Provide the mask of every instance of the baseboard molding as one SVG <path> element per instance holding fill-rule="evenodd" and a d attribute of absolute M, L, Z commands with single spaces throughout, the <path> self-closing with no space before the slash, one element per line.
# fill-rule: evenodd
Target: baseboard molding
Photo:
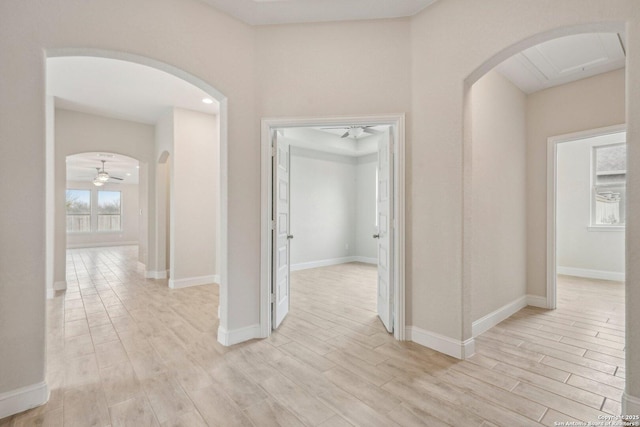
<path fill-rule="evenodd" d="M 627 394 L 626 389 L 623 393 L 621 402 L 622 406 L 622 415 L 640 415 L 640 398 L 633 396 Z"/>
<path fill-rule="evenodd" d="M 261 338 L 260 331 L 260 326 L 261 325 L 257 324 L 234 330 L 227 330 L 221 326 L 219 326 L 218 331 L 218 342 L 225 346 L 229 346 L 253 339 L 257 338 Z"/>
<path fill-rule="evenodd" d="M 336 265 L 353 262 L 360 262 L 372 264 L 377 264 L 377 258 L 372 258 L 356 256 L 347 256 L 349 257 L 344 257 L 315 261 L 293 264 L 291 265 L 290 270 L 295 271 L 322 267 Z"/>
<path fill-rule="evenodd" d="M 46 292 L 46 298 L 49 299 L 53 299 L 55 296 L 56 291 L 63 291 L 67 289 L 67 282 L 65 281 L 58 281 L 53 283 L 52 287 L 47 287 Z"/>
<path fill-rule="evenodd" d="M 153 270 L 146 270 L 145 273 L 145 278 L 152 279 L 165 279 L 168 277 L 167 272 L 167 270 L 151 271 Z"/>
<path fill-rule="evenodd" d="M 370 264 L 377 264 L 379 259 L 375 258 L 364 257 L 358 256 L 354 256 L 356 257 L 353 257 L 355 262 L 358 262 Z"/>
<path fill-rule="evenodd" d="M 526 305 L 541 308 L 548 308 L 547 298 L 545 297 L 538 296 L 534 295 L 527 295 L 526 298 Z"/>
<path fill-rule="evenodd" d="M 87 243 L 67 243 L 67 249 L 86 248 L 103 247 L 126 246 L 138 245 L 140 243 L 136 241 L 123 241 L 119 242 L 103 242 L 95 243 L 91 242 Z"/>
<path fill-rule="evenodd" d="M 557 266 L 557 274 L 581 277 L 586 278 L 597 279 L 602 280 L 621 281 L 621 282 L 625 281 L 625 273 L 611 271 L 599 270 L 586 269 L 578 268 Z"/>
<path fill-rule="evenodd" d="M 168 283 L 169 287 L 173 289 L 177 289 L 195 286 L 205 285 L 207 284 L 218 283 L 219 279 L 218 275 L 205 275 L 207 276 L 202 276 L 180 279 L 172 279 L 170 278 Z"/>
<path fill-rule="evenodd" d="M 412 341 L 416 343 L 453 357 L 460 359 L 465 359 L 472 356 L 475 352 L 475 342 L 473 338 L 462 341 L 458 340 L 413 326 L 407 326 L 406 329 L 407 340 Z"/>
<path fill-rule="evenodd" d="M 527 306 L 527 296 L 523 296 L 501 307 L 477 320 L 472 323 L 472 336 L 476 337 L 508 318 L 523 308 Z"/>
<path fill-rule="evenodd" d="M 13 415 L 44 404 L 49 400 L 49 391 L 45 381 L 0 394 L 0 419 Z"/>

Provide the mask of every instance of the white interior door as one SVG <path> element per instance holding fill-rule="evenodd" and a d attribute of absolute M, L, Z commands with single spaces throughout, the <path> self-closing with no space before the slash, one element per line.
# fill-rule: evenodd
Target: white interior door
<path fill-rule="evenodd" d="M 290 167 L 289 145 L 286 141 L 278 140 L 278 131 L 273 131 L 272 142 L 274 149 L 273 178 L 273 234 L 272 269 L 273 273 L 272 282 L 272 328 L 276 329 L 288 313 L 289 309 L 290 279 L 290 240 L 294 237 L 289 234 L 290 228 L 290 185 L 289 181 Z"/>
<path fill-rule="evenodd" d="M 381 320 L 389 332 L 393 332 L 393 230 L 392 224 L 393 218 L 393 207 L 392 203 L 393 197 L 393 153 L 392 149 L 393 143 L 392 127 L 390 127 L 379 141 L 378 152 L 378 196 L 377 200 L 378 232 L 373 237 L 377 239 L 378 247 L 378 260 L 377 264 L 378 280 L 377 312 Z"/>

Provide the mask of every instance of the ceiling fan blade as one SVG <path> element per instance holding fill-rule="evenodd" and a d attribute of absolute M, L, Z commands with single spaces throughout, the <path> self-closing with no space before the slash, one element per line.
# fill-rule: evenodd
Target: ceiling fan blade
<path fill-rule="evenodd" d="M 113 176 L 108 177 L 111 179 L 119 180 L 121 181 L 125 179 L 117 177 Z"/>
<path fill-rule="evenodd" d="M 341 138 L 345 138 L 345 137 L 349 136 L 349 131 L 345 132 L 341 137 Z"/>

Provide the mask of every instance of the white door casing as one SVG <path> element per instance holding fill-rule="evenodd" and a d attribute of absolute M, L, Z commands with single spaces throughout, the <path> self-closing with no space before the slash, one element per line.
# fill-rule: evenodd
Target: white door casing
<path fill-rule="evenodd" d="M 378 186 L 377 208 L 378 224 L 378 232 L 373 237 L 377 239 L 378 254 L 377 269 L 377 313 L 388 332 L 393 332 L 393 245 L 393 207 L 391 202 L 393 198 L 393 168 L 392 151 L 393 139 L 392 127 L 389 128 L 378 142 L 378 164 L 377 168 Z"/>
<path fill-rule="evenodd" d="M 272 145 L 273 141 L 273 132 L 278 129 L 293 127 L 310 127 L 363 126 L 390 125 L 392 129 L 393 144 L 389 146 L 390 175 L 389 187 L 390 207 L 393 218 L 389 218 L 393 227 L 388 229 L 394 233 L 389 236 L 389 246 L 392 250 L 388 254 L 393 266 L 389 272 L 393 280 L 394 286 L 387 289 L 390 295 L 389 310 L 394 337 L 399 340 L 406 340 L 405 327 L 404 239 L 404 166 L 405 120 L 403 114 L 354 116 L 311 118 L 307 117 L 287 118 L 266 118 L 262 120 L 261 145 L 262 149 L 261 176 L 261 247 L 260 312 L 260 337 L 269 337 L 274 329 L 274 317 L 275 304 L 273 304 L 276 276 L 274 259 L 276 250 L 274 226 L 275 196 L 276 189 L 274 185 L 276 170 Z"/>
<path fill-rule="evenodd" d="M 277 328 L 288 313 L 289 309 L 290 273 L 290 240 L 293 236 L 289 235 L 290 219 L 290 166 L 289 143 L 278 139 L 278 133 L 275 129 L 272 134 L 272 142 L 274 149 L 273 198 L 273 218 L 274 223 L 273 240 L 274 247 L 272 252 L 273 266 L 272 292 L 273 304 L 273 317 L 272 321 L 273 329 Z"/>

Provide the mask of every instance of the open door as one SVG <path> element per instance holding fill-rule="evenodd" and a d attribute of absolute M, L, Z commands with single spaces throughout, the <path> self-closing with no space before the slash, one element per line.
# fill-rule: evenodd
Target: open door
<path fill-rule="evenodd" d="M 393 141 L 393 129 L 391 125 L 379 140 L 378 153 L 378 197 L 377 201 L 378 231 L 373 237 L 377 239 L 378 247 L 378 259 L 377 263 L 378 281 L 377 312 L 388 332 L 393 332 L 393 246 L 393 208 L 391 203 L 393 188 L 392 178 L 393 174 L 393 153 L 392 149 Z"/>
<path fill-rule="evenodd" d="M 289 182 L 290 168 L 289 145 L 286 141 L 278 140 L 278 131 L 274 130 L 272 134 L 273 160 L 273 214 L 272 219 L 273 223 L 272 278 L 272 328 L 276 329 L 287 315 L 289 310 L 290 278 L 290 240 L 294 237 L 289 234 L 290 220 L 290 187 Z"/>

